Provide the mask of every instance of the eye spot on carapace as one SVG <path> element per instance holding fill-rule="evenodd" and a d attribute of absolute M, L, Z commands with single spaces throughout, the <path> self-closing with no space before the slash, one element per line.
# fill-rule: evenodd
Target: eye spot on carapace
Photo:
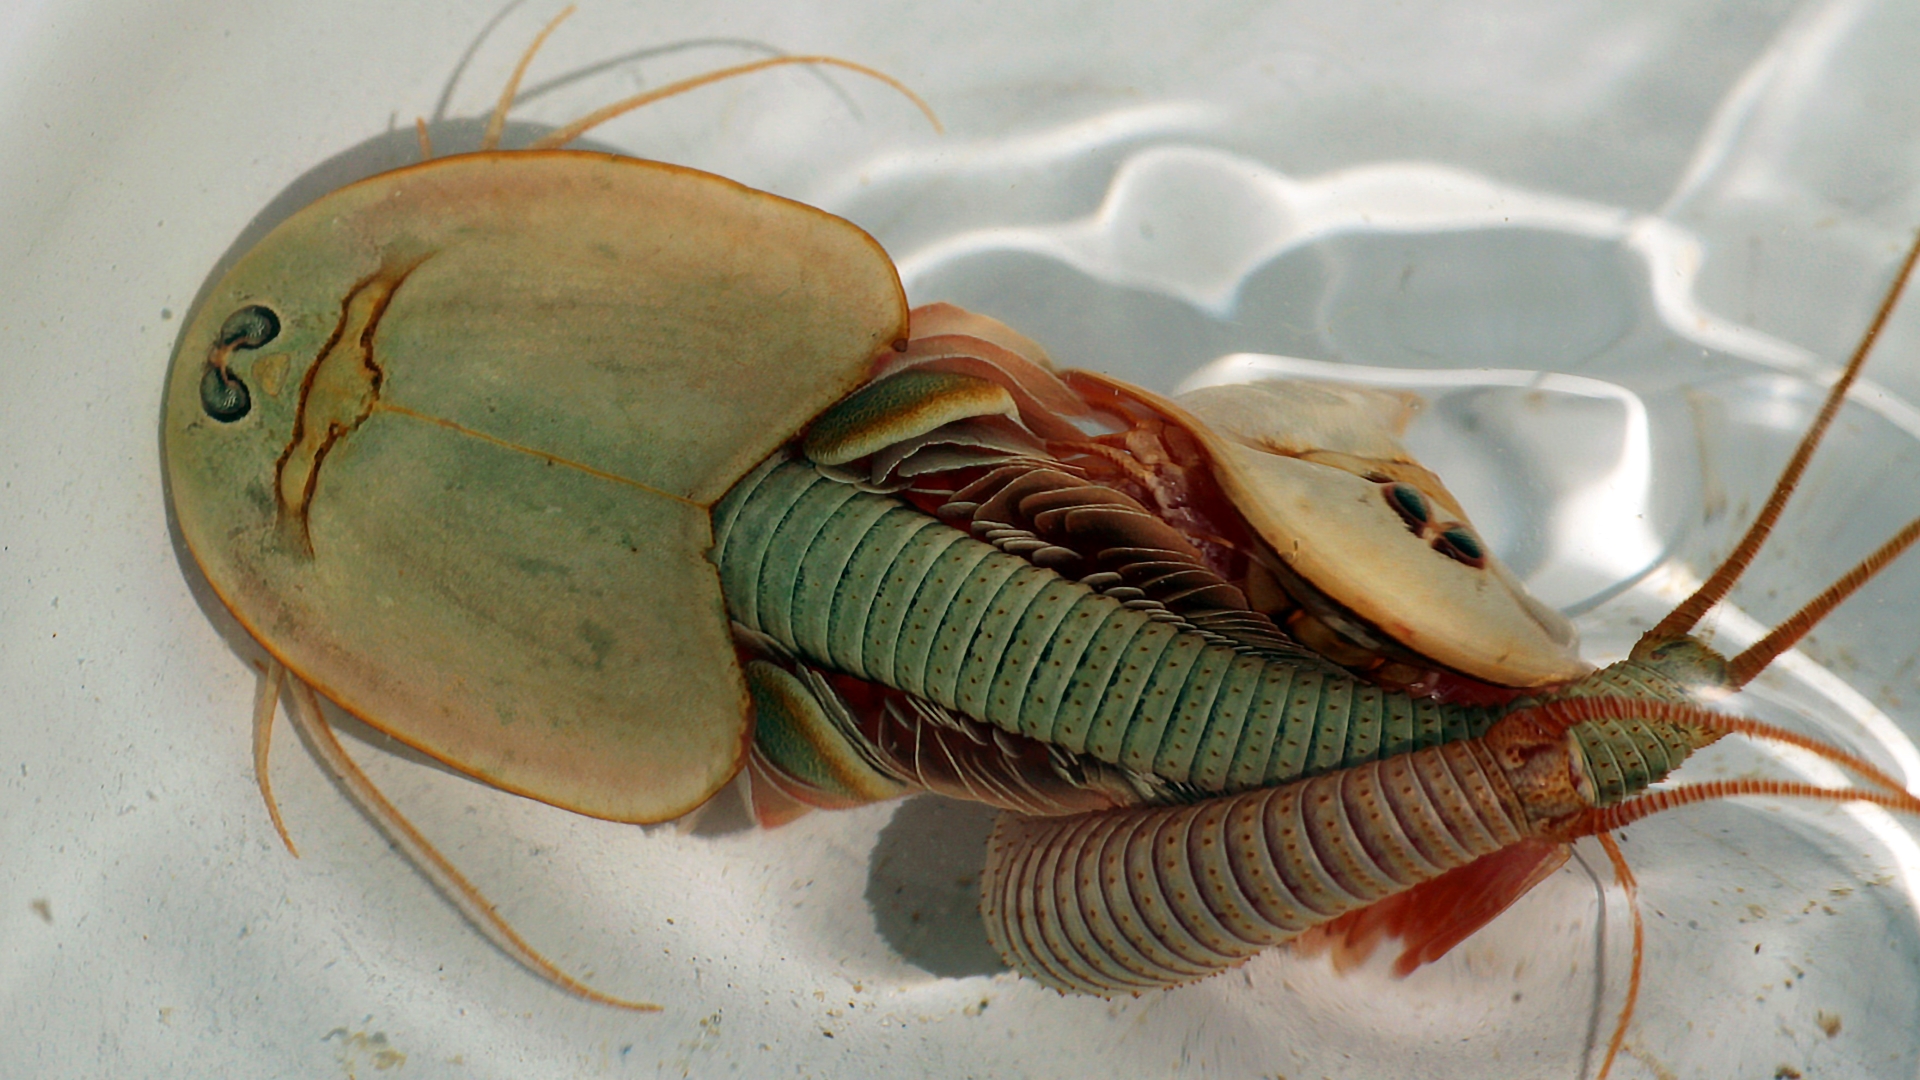
<path fill-rule="evenodd" d="M 1462 563 L 1477 568 L 1484 566 L 1486 559 L 1485 551 L 1477 537 L 1468 529 L 1463 526 L 1454 526 L 1443 531 L 1433 542 L 1434 548 Z"/>
<path fill-rule="evenodd" d="M 1388 504 L 1401 518 L 1413 534 L 1429 541 L 1434 550 L 1465 565 L 1478 569 L 1486 565 L 1487 558 L 1484 546 L 1470 527 L 1460 522 L 1433 521 L 1431 503 L 1418 488 L 1404 481 L 1382 482 L 1381 490 Z"/>
<path fill-rule="evenodd" d="M 238 350 L 259 348 L 279 336 L 280 324 L 277 315 L 270 309 L 260 305 L 248 305 L 237 310 L 225 320 L 208 354 L 199 389 L 203 412 L 220 423 L 232 423 L 245 417 L 251 410 L 251 394 L 246 384 L 230 367 L 231 356 Z"/>
<path fill-rule="evenodd" d="M 224 321 L 216 339 L 217 347 L 232 348 L 258 348 L 276 339 L 280 331 L 280 321 L 276 313 L 266 306 L 253 303 L 236 310 Z"/>
<path fill-rule="evenodd" d="M 1430 520 L 1431 512 L 1423 495 L 1410 484 L 1397 482 L 1384 485 L 1384 491 L 1388 502 L 1400 515 L 1414 532 L 1419 533 Z"/>
<path fill-rule="evenodd" d="M 238 376 L 210 362 L 204 370 L 199 389 L 203 411 L 211 418 L 221 423 L 232 423 L 241 419 L 251 411 L 251 396 L 244 382 Z"/>

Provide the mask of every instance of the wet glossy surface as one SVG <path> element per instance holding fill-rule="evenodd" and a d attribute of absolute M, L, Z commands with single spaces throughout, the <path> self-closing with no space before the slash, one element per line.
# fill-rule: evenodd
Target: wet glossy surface
<path fill-rule="evenodd" d="M 0 246 L 8 305 L 0 390 L 0 942 L 0 1031 L 0 1073 L 50 1075 L 746 1076 L 1191 1074 L 1216 1076 L 1581 1076 L 1622 992 L 1627 952 L 1618 892 L 1572 866 L 1442 963 L 1403 982 L 1272 954 L 1208 984 L 1116 1003 L 1061 998 L 993 971 L 968 904 L 984 819 L 916 804 L 810 818 L 774 834 L 735 830 L 722 807 L 690 833 L 609 825 L 553 811 L 357 742 L 349 748 L 537 946 L 607 991 L 664 1002 L 664 1016 L 632 1017 L 565 998 L 502 958 L 431 893 L 283 736 L 274 775 L 304 860 L 279 849 L 252 786 L 246 728 L 254 655 L 190 573 L 169 535 L 156 451 L 161 383 L 180 319 L 223 259 L 320 191 L 414 157 L 410 118 L 435 108 L 491 6 L 413 14 L 286 7 L 15 10 L 0 58 Z M 1061 358 L 1167 390 L 1219 356 L 1256 353 L 1400 369 L 1436 401 L 1411 441 L 1469 507 L 1491 545 L 1580 621 L 1590 657 L 1611 659 L 1731 542 L 1816 402 L 1820 377 L 1852 344 L 1920 211 L 1920 87 L 1910 69 L 1920 23 L 1903 4 L 1398 6 L 1224 3 L 1180 14 L 1110 4 L 1095 28 L 1083 9 L 705 5 L 698 16 L 614 2 L 578 14 L 535 65 L 523 119 L 556 124 L 637 87 L 775 49 L 836 52 L 900 75 L 932 100 L 951 130 L 935 138 L 906 105 L 862 84 L 789 74 L 668 105 L 599 133 L 602 145 L 716 171 L 852 217 L 892 251 L 915 302 L 950 299 L 1008 320 Z M 1911 825 L 1871 812 L 1740 804 L 1679 813 L 1628 832 L 1649 918 L 1647 993 L 1615 1077 L 1920 1074 L 1920 944 Z M 1716 626 L 1723 644 L 1741 645 L 1836 576 L 1919 507 L 1920 366 L 1912 315 L 1900 318 L 1771 548 Z M 1740 703 L 1766 718 L 1812 727 L 1914 777 L 1920 564 L 1896 567 Z M 446 148 L 471 140 L 511 61 L 550 11 L 514 9 L 479 47 L 434 131 Z M 1688 769 L 1695 778 L 1766 768 L 1828 779 L 1801 759 L 1727 747 Z"/>

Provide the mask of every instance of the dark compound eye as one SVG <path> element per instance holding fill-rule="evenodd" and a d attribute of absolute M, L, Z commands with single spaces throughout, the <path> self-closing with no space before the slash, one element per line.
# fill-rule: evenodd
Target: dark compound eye
<path fill-rule="evenodd" d="M 250 305 L 233 312 L 223 324 L 218 336 L 217 345 L 230 348 L 257 348 L 273 340 L 278 335 L 280 328 L 279 319 L 271 309 L 258 305 Z"/>
<path fill-rule="evenodd" d="M 250 410 L 250 393 L 245 383 L 226 366 L 225 355 L 235 350 L 257 348 L 273 340 L 280 331 L 279 319 L 271 309 L 260 305 L 250 305 L 237 310 L 225 320 L 217 336 L 214 355 L 207 364 L 200 383 L 200 396 L 206 414 L 221 423 L 231 423 L 245 416 Z"/>
<path fill-rule="evenodd" d="M 204 370 L 199 389 L 204 411 L 212 418 L 223 423 L 230 423 L 244 417 L 250 409 L 250 394 L 246 386 L 236 375 L 209 363 Z"/>
<path fill-rule="evenodd" d="M 1443 531 L 1433 542 L 1435 549 L 1467 565 L 1478 568 L 1485 565 L 1486 557 L 1484 549 L 1472 531 L 1462 526 L 1454 526 Z"/>
<path fill-rule="evenodd" d="M 1431 514 L 1427 501 L 1418 489 L 1407 483 L 1396 482 L 1385 486 L 1386 500 L 1403 518 L 1416 533 L 1430 520 Z"/>

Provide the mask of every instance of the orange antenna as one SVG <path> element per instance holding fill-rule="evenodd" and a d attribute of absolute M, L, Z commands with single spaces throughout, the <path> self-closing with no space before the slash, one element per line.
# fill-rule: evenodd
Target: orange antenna
<path fill-rule="evenodd" d="M 1533 720 L 1545 734 L 1562 734 L 1582 723 L 1625 717 L 1769 740 L 1803 749 L 1851 771 L 1879 789 L 1910 798 L 1903 784 L 1866 760 L 1815 739 L 1751 717 L 1718 713 L 1696 705 L 1675 702 L 1608 696 L 1559 699 L 1545 702 L 1512 713 L 1509 718 L 1524 717 Z"/>
<path fill-rule="evenodd" d="M 937 133 L 944 130 L 936 114 L 920 96 L 900 81 L 875 69 L 836 57 L 820 55 L 774 57 L 724 68 L 673 83 L 655 90 L 643 92 L 596 110 L 529 144 L 529 149 L 550 149 L 562 147 L 600 124 L 643 106 L 720 81 L 780 66 L 795 65 L 813 65 L 837 67 L 870 77 L 884 83 L 908 98 L 927 118 Z"/>
<path fill-rule="evenodd" d="M 1716 799 L 1745 796 L 1766 796 L 1813 799 L 1831 802 L 1865 802 L 1905 813 L 1920 814 L 1920 799 L 1890 783 L 1882 790 L 1819 787 L 1808 783 L 1760 778 L 1747 778 L 1706 782 L 1651 792 L 1609 807 L 1592 809 L 1576 815 L 1558 831 L 1567 840 L 1594 835 L 1605 851 L 1627 898 L 1633 934 L 1632 960 L 1626 996 L 1597 1077 L 1604 1080 L 1624 1044 L 1625 1033 L 1636 1006 L 1642 979 L 1644 947 L 1644 927 L 1637 901 L 1637 882 L 1611 832 L 1661 812 Z M 1839 750 L 1822 756 L 1835 757 Z M 1805 745 L 1796 736 L 1795 745 Z"/>
<path fill-rule="evenodd" d="M 1596 1077 L 1604 1080 L 1623 1047 L 1625 1034 L 1637 1004 L 1643 973 L 1644 927 L 1637 901 L 1637 882 L 1611 832 L 1654 814 L 1707 800 L 1748 795 L 1814 798 L 1834 802 L 1861 801 L 1920 815 L 1920 799 L 1883 771 L 1863 759 L 1803 735 L 1748 717 L 1720 714 L 1691 704 L 1620 697 L 1556 699 L 1513 712 L 1506 720 L 1522 718 L 1544 735 L 1563 735 L 1578 724 L 1623 717 L 1766 739 L 1799 747 L 1854 772 L 1879 790 L 1825 788 L 1805 783 L 1760 778 L 1709 782 L 1647 793 L 1612 806 L 1584 811 L 1559 824 L 1554 832 L 1564 841 L 1594 835 L 1602 846 L 1627 897 L 1633 934 L 1632 961 L 1626 995 L 1613 1033 Z M 1908 529 L 1920 532 L 1920 522 Z"/>
<path fill-rule="evenodd" d="M 1915 241 L 1844 371 L 1832 386 L 1821 409 L 1801 441 L 1760 512 L 1731 554 L 1724 560 L 1706 582 L 1642 637 L 1643 642 L 1667 640 L 1689 633 L 1710 608 L 1726 596 L 1766 540 L 1896 304 L 1920 255 L 1920 233 L 1916 233 Z"/>
<path fill-rule="evenodd" d="M 296 677 L 291 682 L 293 708 L 289 717 L 352 801 L 415 867 L 467 920 L 505 954 L 555 986 L 584 999 L 635 1012 L 660 1012 L 661 1005 L 617 997 L 598 991 L 566 973 L 529 944 L 470 881 L 386 799 L 339 742 L 325 716 L 317 691 Z"/>
<path fill-rule="evenodd" d="M 594 111 L 530 143 L 526 149 L 554 149 L 563 147 L 593 128 L 630 111 L 717 82 L 776 67 L 794 65 L 833 66 L 876 79 L 907 97 L 927 118 L 937 133 L 945 130 L 928 103 L 904 83 L 876 69 L 825 54 L 775 57 L 728 67 L 666 85 L 654 90 L 642 92 Z M 479 148 L 484 151 L 496 149 L 503 134 L 508 112 L 533 58 L 556 28 L 577 9 L 570 4 L 547 24 L 523 53 L 492 111 Z"/>
<path fill-rule="evenodd" d="M 480 150 L 491 150 L 496 149 L 503 132 L 508 112 L 531 61 L 547 39 L 565 19 L 572 15 L 577 8 L 570 4 L 549 21 L 524 52 L 508 81 L 490 117 L 481 142 Z"/>
<path fill-rule="evenodd" d="M 285 667 L 276 659 L 269 657 L 261 671 L 261 678 L 257 687 L 253 720 L 253 747 L 257 786 L 268 811 L 272 825 L 290 854 L 296 858 L 301 857 L 287 829 L 278 803 L 272 792 L 270 776 L 270 751 L 272 727 L 287 673 Z"/>
<path fill-rule="evenodd" d="M 1917 518 L 1804 607 L 1746 650 L 1728 661 L 1727 675 L 1730 686 L 1736 689 L 1743 686 L 1767 666 L 1782 652 L 1791 647 L 1839 604 L 1910 547 L 1920 536 L 1920 519 Z"/>
<path fill-rule="evenodd" d="M 1617 843 L 1608 832 L 1599 832 L 1597 838 L 1610 862 L 1624 893 L 1632 931 L 1631 962 L 1628 985 L 1617 1024 L 1600 1067 L 1596 1074 L 1596 1080 L 1606 1080 L 1612 1065 L 1623 1047 L 1629 1021 L 1636 1007 L 1643 976 L 1645 929 L 1638 902 L 1637 881 Z"/>
<path fill-rule="evenodd" d="M 1587 835 L 1615 830 L 1660 812 L 1711 800 L 1743 796 L 1770 796 L 1813 799 L 1834 802 L 1860 801 L 1911 814 L 1920 814 L 1920 800 L 1909 793 L 1845 788 L 1826 788 L 1802 782 L 1754 778 L 1703 782 L 1649 793 L 1607 808 L 1593 810 L 1578 816 L 1570 835 Z"/>

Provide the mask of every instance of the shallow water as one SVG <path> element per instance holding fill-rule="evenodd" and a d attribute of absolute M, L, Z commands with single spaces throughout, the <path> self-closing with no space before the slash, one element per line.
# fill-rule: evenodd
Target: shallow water
<path fill-rule="evenodd" d="M 442 116 L 435 107 L 495 8 L 452 4 L 396 16 L 381 6 L 77 6 L 21 7 L 0 72 L 0 182 L 8 347 L 0 381 L 0 835 L 0 1025 L 5 1075 L 853 1076 L 857 1075 L 1590 1076 L 1626 982 L 1626 919 L 1603 858 L 1590 850 L 1484 933 L 1405 982 L 1273 953 L 1202 985 L 1112 1003 L 1059 997 L 999 970 L 970 905 L 987 817 L 932 800 L 808 818 L 773 834 L 741 829 L 723 805 L 689 831 L 592 822 L 480 787 L 361 733 L 350 749 L 537 946 L 602 989 L 661 1002 L 663 1015 L 635 1017 L 568 999 L 514 966 L 458 920 L 283 736 L 273 773 L 303 859 L 279 849 L 253 790 L 246 729 L 252 658 L 170 543 L 156 460 L 159 390 L 179 321 L 223 257 L 273 219 L 351 177 L 412 160 L 411 115 L 426 113 L 444 150 L 473 139 L 500 77 L 549 12 L 513 8 L 477 47 Z M 1733 542 L 1853 341 L 1920 212 L 1920 96 L 1911 67 L 1920 21 L 1897 3 L 1553 5 L 1516 2 L 1459 9 L 1336 4 L 1103 5 L 1098 21 L 1068 5 L 588 5 L 537 61 L 515 138 L 675 75 L 780 49 L 839 52 L 903 76 L 943 112 L 944 138 L 888 94 L 837 76 L 725 87 L 599 131 L 599 145 L 707 168 L 850 216 L 893 252 L 914 301 L 952 300 L 1004 318 L 1071 363 L 1169 390 L 1215 361 L 1395 381 L 1432 399 L 1410 436 L 1505 557 L 1580 624 L 1590 658 L 1614 659 Z M 1920 946 L 1913 825 L 1873 811 L 1741 802 L 1675 813 L 1626 832 L 1648 919 L 1647 986 L 1617 1077 L 1920 1074 Z M 1770 548 L 1713 626 L 1723 646 L 1749 642 L 1898 527 L 1920 502 L 1914 319 L 1899 318 Z M 1919 567 L 1895 566 L 1734 705 L 1829 737 L 1917 781 Z M 1726 744 L 1687 774 L 1833 777 L 1800 755 Z"/>

